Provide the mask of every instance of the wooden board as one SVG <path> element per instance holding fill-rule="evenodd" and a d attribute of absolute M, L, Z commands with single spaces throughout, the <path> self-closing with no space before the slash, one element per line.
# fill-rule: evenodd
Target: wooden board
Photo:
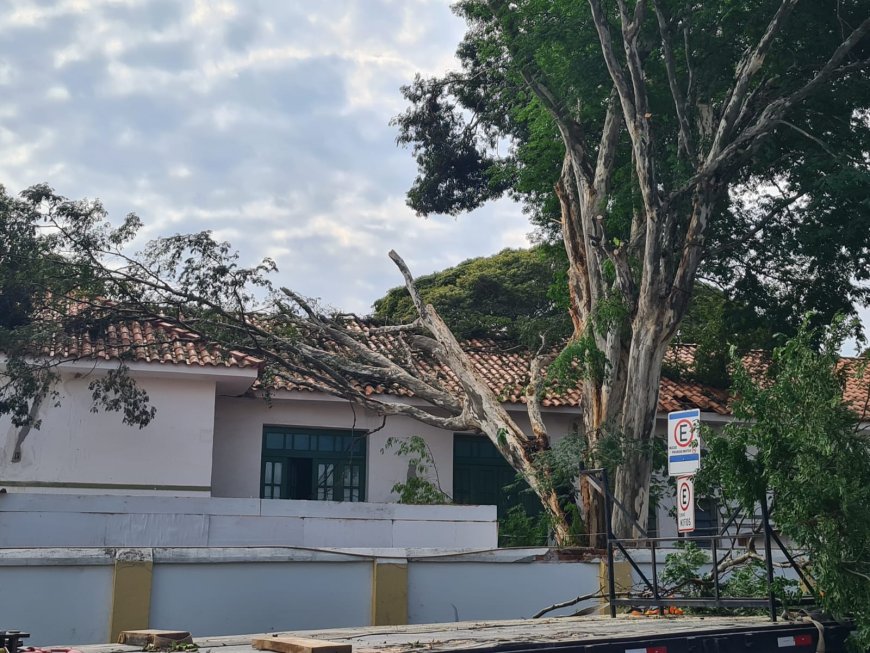
<path fill-rule="evenodd" d="M 186 631 L 179 631 L 152 629 L 146 629 L 142 630 L 126 630 L 121 632 L 118 640 L 120 644 L 126 644 L 136 646 L 143 646 L 157 642 L 169 641 L 182 642 L 192 642 L 190 633 Z"/>
<path fill-rule="evenodd" d="M 274 651 L 278 653 L 352 653 L 352 645 L 347 643 L 338 643 L 324 640 L 296 637 L 261 637 L 252 639 L 252 645 L 255 649 Z"/>

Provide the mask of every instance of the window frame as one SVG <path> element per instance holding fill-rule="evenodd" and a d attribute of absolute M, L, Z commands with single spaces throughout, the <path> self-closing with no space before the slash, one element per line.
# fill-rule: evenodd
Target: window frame
<path fill-rule="evenodd" d="M 364 502 L 366 495 L 367 467 L 367 431 L 276 425 L 263 425 L 261 442 L 260 499 L 274 499 L 355 502 Z M 307 499 L 294 499 L 290 493 L 291 460 L 311 460 L 310 492 Z M 330 466 L 329 484 L 323 484 L 320 471 L 326 471 L 325 466 Z M 274 482 L 275 464 L 281 464 L 281 477 L 278 483 Z M 268 470 L 271 474 L 268 496 L 266 479 Z M 280 496 L 274 497 L 275 487 L 278 487 Z"/>

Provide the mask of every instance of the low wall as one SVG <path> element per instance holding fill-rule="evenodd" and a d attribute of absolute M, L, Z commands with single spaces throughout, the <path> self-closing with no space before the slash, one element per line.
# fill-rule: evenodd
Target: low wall
<path fill-rule="evenodd" d="M 488 549 L 497 546 L 496 508 L 492 506 L 421 506 L 390 504 L 245 499 L 74 495 L 9 493 L 0 495 L 0 548 L 21 547 L 210 547 L 255 546 L 412 548 L 439 547 L 450 549 Z"/>
<path fill-rule="evenodd" d="M 322 550 L 283 547 L 167 548 L 52 548 L 0 550 L 0 628 L 31 632 L 30 645 L 81 645 L 114 641 L 121 630 L 152 628 L 186 630 L 198 637 L 356 626 L 527 618 L 544 608 L 580 595 L 596 593 L 607 580 L 600 559 L 559 560 L 556 553 L 544 548 L 454 552 L 441 549 L 382 549 Z M 639 578 L 624 559 L 616 562 L 617 589 L 639 588 Z M 574 613 L 578 608 L 597 608 L 595 599 L 548 613 L 552 616 Z M 650 578 L 651 564 L 645 551 L 632 553 L 640 568 Z M 660 551 L 660 566 L 668 551 Z"/>
<path fill-rule="evenodd" d="M 202 636 L 321 628 L 530 617 L 543 607 L 598 588 L 599 560 L 576 562 L 548 561 L 548 549 L 517 549 L 470 553 L 423 550 L 320 551 L 284 548 L 49 549 L 7 549 L 0 552 L 0 629 L 16 629 L 31 632 L 30 645 L 65 645 L 103 643 L 114 640 L 120 630 L 143 628 L 180 629 Z M 577 608 L 567 608 L 554 614 L 568 614 Z"/>

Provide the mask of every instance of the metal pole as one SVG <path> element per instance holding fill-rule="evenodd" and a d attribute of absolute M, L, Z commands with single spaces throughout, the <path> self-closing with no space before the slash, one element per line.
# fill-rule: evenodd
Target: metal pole
<path fill-rule="evenodd" d="M 607 547 L 608 593 L 609 591 L 609 611 L 612 618 L 616 618 L 616 607 L 615 602 L 616 598 L 615 579 L 614 557 L 613 552 L 613 535 L 611 523 L 611 511 L 609 499 L 607 471 L 602 468 L 602 484 L 605 491 L 601 493 L 604 504 Z"/>
<path fill-rule="evenodd" d="M 813 585 L 809 581 L 802 571 L 799 565 L 788 549 L 783 543 L 775 531 L 771 530 L 771 535 L 801 580 L 807 588 L 809 593 L 815 595 L 815 590 Z"/>
<path fill-rule="evenodd" d="M 656 602 L 660 600 L 657 576 L 656 544 L 653 540 L 650 544 L 652 569 L 653 595 Z M 658 604 L 660 608 L 662 606 Z"/>
<path fill-rule="evenodd" d="M 774 575 L 771 545 L 771 528 L 770 524 L 766 493 L 763 493 L 760 499 L 764 531 L 764 542 L 768 588 L 768 592 L 769 610 L 771 621 L 776 622 L 776 600 L 773 589 L 773 573 Z"/>
<path fill-rule="evenodd" d="M 718 557 L 717 536 L 714 535 L 711 540 L 712 546 L 712 572 L 714 583 L 714 596 L 718 607 L 720 599 L 720 583 L 718 569 Z"/>

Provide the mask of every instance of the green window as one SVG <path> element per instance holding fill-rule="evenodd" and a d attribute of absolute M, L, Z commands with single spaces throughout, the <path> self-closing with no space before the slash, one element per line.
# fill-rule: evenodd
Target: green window
<path fill-rule="evenodd" d="M 264 430 L 261 478 L 261 498 L 336 501 L 365 501 L 366 440 L 364 434 L 347 431 L 289 427 L 266 426 Z"/>
<path fill-rule="evenodd" d="M 504 517 L 513 506 L 522 505 L 528 515 L 538 514 L 541 510 L 539 502 L 525 481 L 518 480 L 517 474 L 486 436 L 454 434 L 454 486 L 453 499 L 456 504 L 497 505 L 499 518 Z"/>

